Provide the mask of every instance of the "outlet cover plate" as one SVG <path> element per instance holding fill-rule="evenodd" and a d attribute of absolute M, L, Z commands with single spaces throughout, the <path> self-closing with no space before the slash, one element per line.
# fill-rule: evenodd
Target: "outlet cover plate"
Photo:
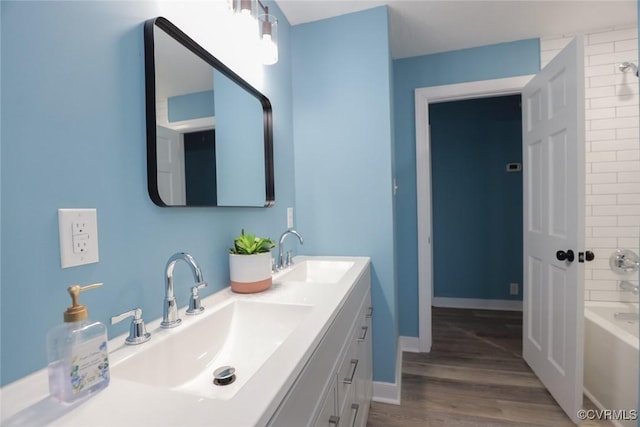
<path fill-rule="evenodd" d="M 61 267 L 64 268 L 99 262 L 97 222 L 97 209 L 58 209 Z"/>
<path fill-rule="evenodd" d="M 294 226 L 293 211 L 293 207 L 288 207 L 287 210 L 287 229 L 292 229 Z"/>
<path fill-rule="evenodd" d="M 510 283 L 510 295 L 518 295 L 519 293 L 519 283 Z"/>

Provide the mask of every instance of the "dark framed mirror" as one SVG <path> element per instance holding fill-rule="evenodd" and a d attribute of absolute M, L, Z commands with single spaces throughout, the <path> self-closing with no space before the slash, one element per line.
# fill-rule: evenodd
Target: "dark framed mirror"
<path fill-rule="evenodd" d="M 266 97 L 163 17 L 146 20 L 144 27 L 145 63 L 148 192 L 153 202 L 161 207 L 220 206 L 247 207 L 268 207 L 274 204 L 274 189 L 272 111 L 270 101 Z"/>

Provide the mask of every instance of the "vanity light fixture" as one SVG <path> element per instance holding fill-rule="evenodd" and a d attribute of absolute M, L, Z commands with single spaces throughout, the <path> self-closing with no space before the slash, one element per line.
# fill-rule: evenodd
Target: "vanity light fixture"
<path fill-rule="evenodd" d="M 255 20 L 257 16 L 257 0 L 228 0 L 229 8 L 234 15 L 238 15 L 246 17 L 250 17 Z"/>
<path fill-rule="evenodd" d="M 269 14 L 269 8 L 263 4 L 260 0 L 229 0 L 229 5 L 231 10 L 236 17 L 237 21 L 242 33 L 248 37 L 257 39 L 259 51 L 263 64 L 268 65 L 275 64 L 278 60 L 277 32 L 278 26 L 277 18 L 273 15 Z"/>
<path fill-rule="evenodd" d="M 229 0 L 229 6 L 235 18 L 236 24 L 239 28 L 240 34 L 248 39 L 254 40 L 257 36 L 257 29 L 256 25 L 257 13 L 257 0 Z"/>

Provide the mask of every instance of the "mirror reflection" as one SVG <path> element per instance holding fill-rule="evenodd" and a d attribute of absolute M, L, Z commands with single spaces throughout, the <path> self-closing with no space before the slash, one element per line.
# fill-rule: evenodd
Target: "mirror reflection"
<path fill-rule="evenodd" d="M 269 100 L 217 60 L 164 18 L 157 18 L 147 22 L 145 29 L 145 42 L 147 93 L 147 135 L 149 195 L 158 206 L 245 206 L 256 207 L 272 205 L 274 199 L 272 150 L 271 109 Z"/>

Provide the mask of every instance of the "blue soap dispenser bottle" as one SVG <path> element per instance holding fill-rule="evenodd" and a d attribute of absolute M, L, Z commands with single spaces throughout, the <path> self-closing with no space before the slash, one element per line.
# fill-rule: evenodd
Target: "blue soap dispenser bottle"
<path fill-rule="evenodd" d="M 78 302 L 80 292 L 100 287 L 103 283 L 98 283 L 82 287 L 78 285 L 71 286 L 67 289 L 72 299 L 72 304 L 64 313 L 64 323 L 57 326 L 50 330 L 47 335 L 47 347 L 49 386 L 51 396 L 65 403 L 71 403 L 101 389 L 106 388 L 110 381 L 107 342 L 107 328 L 103 323 L 89 320 L 87 307 Z"/>

